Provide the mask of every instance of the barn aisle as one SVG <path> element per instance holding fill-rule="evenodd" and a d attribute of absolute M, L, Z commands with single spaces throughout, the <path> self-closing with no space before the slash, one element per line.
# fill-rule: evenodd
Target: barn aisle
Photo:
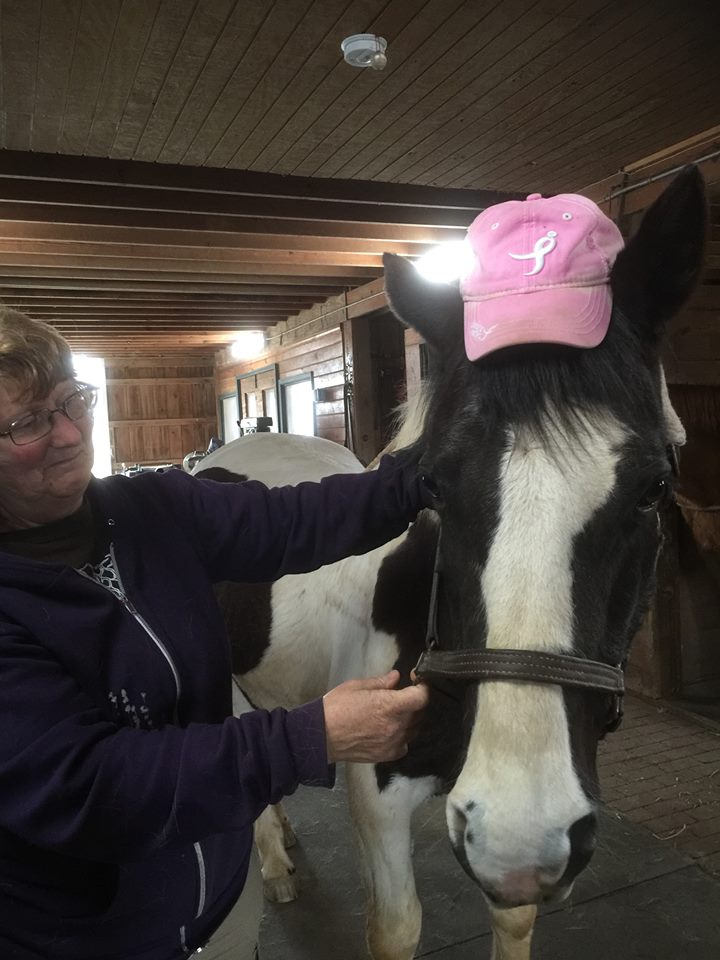
<path fill-rule="evenodd" d="M 536 926 L 533 960 L 583 959 L 593 960 L 716 960 L 720 954 L 720 878 L 702 869 L 690 856 L 696 852 L 675 847 L 674 838 L 658 839 L 649 828 L 620 818 L 621 814 L 608 808 L 602 816 L 600 846 L 589 868 L 581 877 L 570 902 L 544 909 Z M 365 960 L 363 902 L 355 851 L 352 845 L 341 777 L 334 792 L 304 789 L 285 803 L 300 839 L 292 853 L 303 887 L 301 899 L 293 904 L 267 906 L 261 939 L 261 960 Z M 445 827 L 443 798 L 438 798 L 418 810 L 415 823 L 415 858 L 418 887 L 424 910 L 424 932 L 418 956 L 442 960 L 487 960 L 491 952 L 486 910 L 479 892 L 463 873 L 450 851 Z M 682 749 L 682 734 L 694 741 L 708 733 L 680 718 L 661 713 L 638 702 L 631 703 L 623 737 L 603 747 L 603 764 L 622 763 L 627 780 L 647 766 L 647 751 L 635 756 L 628 742 L 642 735 L 642 717 L 646 717 L 644 736 L 651 740 L 647 718 L 664 733 L 655 750 L 661 754 L 665 740 L 674 738 L 674 749 Z"/>

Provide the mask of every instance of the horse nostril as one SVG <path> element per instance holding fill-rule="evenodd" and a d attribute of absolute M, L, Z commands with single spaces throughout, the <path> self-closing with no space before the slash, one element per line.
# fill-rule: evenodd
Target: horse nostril
<path fill-rule="evenodd" d="M 570 855 L 563 878 L 563 880 L 568 882 L 576 877 L 587 864 L 591 858 L 596 847 L 597 817 L 595 813 L 590 813 L 574 822 L 567 832 L 570 843 Z"/>
<path fill-rule="evenodd" d="M 449 833 L 454 844 L 463 844 L 465 837 L 465 833 L 467 826 L 467 818 L 464 812 L 455 804 L 449 803 L 447 808 Z"/>
<path fill-rule="evenodd" d="M 570 828 L 568 832 L 572 850 L 594 851 L 596 844 L 597 816 L 593 813 L 589 813 L 575 822 Z"/>

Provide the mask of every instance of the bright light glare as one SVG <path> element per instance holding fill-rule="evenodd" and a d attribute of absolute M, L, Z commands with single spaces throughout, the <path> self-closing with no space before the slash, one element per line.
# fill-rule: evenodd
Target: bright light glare
<path fill-rule="evenodd" d="M 249 359 L 258 356 L 263 350 L 265 346 L 265 339 L 263 331 L 241 331 L 230 347 L 232 357 L 236 359 Z"/>
<path fill-rule="evenodd" d="M 472 250 L 467 240 L 444 243 L 431 249 L 417 260 L 414 265 L 420 274 L 426 279 L 433 282 L 451 282 L 460 278 L 470 271 L 472 264 Z"/>
<path fill-rule="evenodd" d="M 93 426 L 92 437 L 94 449 L 94 461 L 92 472 L 97 477 L 104 477 L 112 474 L 112 464 L 106 382 L 105 361 L 101 358 L 75 354 L 73 358 L 73 365 L 78 379 L 98 387 L 98 400 L 93 415 Z"/>

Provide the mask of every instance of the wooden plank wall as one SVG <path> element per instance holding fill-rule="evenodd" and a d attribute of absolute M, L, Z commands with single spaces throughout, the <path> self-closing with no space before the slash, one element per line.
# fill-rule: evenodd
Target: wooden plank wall
<path fill-rule="evenodd" d="M 218 432 L 214 380 L 214 356 L 210 353 L 191 356 L 110 358 L 106 360 L 108 407 L 114 472 L 135 464 L 181 463 L 184 456 L 195 449 L 206 449 L 211 436 Z"/>
<path fill-rule="evenodd" d="M 327 389 L 327 398 L 316 404 L 316 435 L 343 444 L 345 443 L 345 425 L 343 393 L 344 380 L 343 365 L 343 343 L 339 324 L 311 339 L 278 346 L 270 340 L 268 350 L 255 360 L 218 365 L 216 372 L 216 389 L 218 395 L 234 392 L 236 388 L 236 377 L 243 375 L 272 363 L 277 363 L 279 380 L 305 373 L 313 373 L 313 387 Z M 255 393 L 258 415 L 264 415 L 262 389 L 268 385 L 259 379 L 252 391 L 243 383 L 243 393 Z"/>
<path fill-rule="evenodd" d="M 679 495 L 691 504 L 690 509 L 669 508 L 663 519 L 665 541 L 658 569 L 658 587 L 646 621 L 634 642 L 627 672 L 628 688 L 654 698 L 673 697 L 691 701 L 697 698 L 717 696 L 720 691 L 720 562 L 720 513 L 702 509 L 720 503 L 720 300 L 720 172 L 712 164 L 704 171 L 710 194 L 710 229 L 704 280 L 680 315 L 672 322 L 662 356 L 671 399 L 686 429 L 687 442 L 680 455 Z M 638 196 L 628 194 L 631 211 L 626 225 L 631 233 L 638 226 L 642 213 Z M 649 204 L 668 184 L 660 180 L 643 189 Z"/>
<path fill-rule="evenodd" d="M 684 310 L 672 323 L 663 357 L 668 384 L 720 387 L 720 283 L 714 284 L 704 284 L 697 290 Z"/>

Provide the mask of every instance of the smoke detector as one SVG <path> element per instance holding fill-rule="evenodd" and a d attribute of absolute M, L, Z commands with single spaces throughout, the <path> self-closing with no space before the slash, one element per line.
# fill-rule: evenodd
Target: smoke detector
<path fill-rule="evenodd" d="M 372 34 L 356 34 L 344 39 L 341 44 L 341 48 L 345 61 L 352 66 L 362 68 L 368 67 L 379 71 L 384 69 L 387 63 L 386 51 L 387 45 L 386 39 Z"/>

